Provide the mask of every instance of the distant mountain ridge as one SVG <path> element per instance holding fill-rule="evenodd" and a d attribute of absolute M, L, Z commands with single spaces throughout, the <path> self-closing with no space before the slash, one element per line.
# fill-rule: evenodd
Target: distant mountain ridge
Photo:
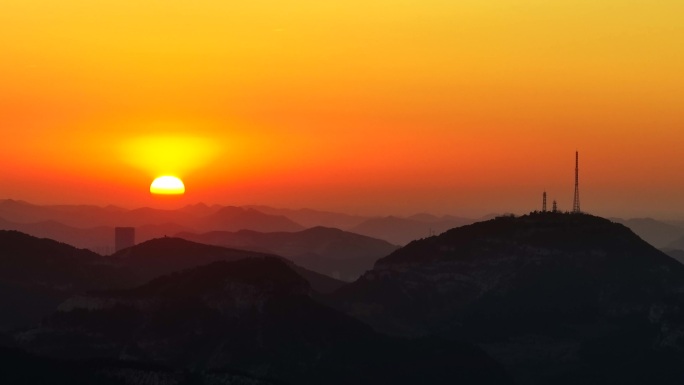
<path fill-rule="evenodd" d="M 113 227 L 118 226 L 136 227 L 136 242 L 141 242 L 167 235 L 172 235 L 179 232 L 236 231 L 245 229 L 264 232 L 283 231 L 301 231 L 304 227 L 281 215 L 271 215 L 247 208 L 224 206 L 191 205 L 177 210 L 162 210 L 150 208 L 141 208 L 130 210 L 110 206 L 106 207 L 90 206 L 40 206 L 21 201 L 7 200 L 0 200 L 0 229 L 21 231 L 35 236 L 53 239 L 103 254 L 110 254 L 113 250 L 114 234 Z"/>
<path fill-rule="evenodd" d="M 399 248 L 385 241 L 332 228 L 325 228 L 320 226 L 296 232 L 285 232 L 265 233 L 246 230 L 235 232 L 214 231 L 202 234 L 180 233 L 175 236 L 196 242 L 270 253 L 284 256 L 299 265 L 329 276 L 338 277 L 348 281 L 358 278 L 365 271 L 370 269 L 377 260 Z"/>
<path fill-rule="evenodd" d="M 261 205 L 250 205 L 243 207 L 253 209 L 268 214 L 285 216 L 302 225 L 308 228 L 321 226 L 324 227 L 331 227 L 346 230 L 361 223 L 369 218 L 369 217 L 309 209 L 305 208 L 299 209 L 285 209 L 277 208 Z"/>
<path fill-rule="evenodd" d="M 214 231 L 231 231 L 249 230 L 261 232 L 294 232 L 313 227 L 332 227 L 386 241 L 393 244 L 402 245 L 414 240 L 441 233 L 446 230 L 475 222 L 475 219 L 445 215 L 440 217 L 426 213 L 416 214 L 405 218 L 392 216 L 382 218 L 353 215 L 308 209 L 282 209 L 256 205 L 242 207 L 199 204 L 190 205 L 174 210 L 164 210 L 145 207 L 130 210 L 112 206 L 108 207 L 68 205 L 41 206 L 21 201 L 8 199 L 0 201 L 0 225 L 6 229 L 23 231 L 39 237 L 49 237 L 81 247 L 85 247 L 103 253 L 112 248 L 112 237 L 107 237 L 105 233 L 115 226 L 132 226 L 140 229 L 139 242 L 165 235 L 171 235 L 181 231 L 199 233 Z M 52 223 L 52 228 L 42 228 L 41 223 Z M 179 228 L 176 232 L 166 231 L 174 226 Z"/>
<path fill-rule="evenodd" d="M 81 228 L 69 226 L 53 220 L 33 223 L 18 223 L 10 222 L 0 218 L 0 230 L 12 230 L 17 231 L 41 238 L 46 238 L 51 239 L 71 245 L 78 248 L 88 249 L 102 255 L 112 254 L 114 251 L 113 243 L 114 239 L 114 227 L 107 226 L 103 226 L 88 228 Z M 148 225 L 144 225 L 136 228 L 136 240 L 138 243 L 176 233 L 190 230 L 188 228 L 178 225 L 170 224 Z"/>
<path fill-rule="evenodd" d="M 403 218 L 394 216 L 390 216 L 381 218 L 372 218 L 348 230 L 349 231 L 371 237 L 385 240 L 393 244 L 404 245 L 414 240 L 425 238 L 434 235 L 439 234 L 450 229 L 473 223 L 474 219 L 456 217 L 452 216 L 436 217 L 429 214 L 418 214 L 408 218 Z"/>
<path fill-rule="evenodd" d="M 610 218 L 615 222 L 620 223 L 628 227 L 643 239 L 655 247 L 658 248 L 670 247 L 671 243 L 676 242 L 677 239 L 684 237 L 684 229 L 672 224 L 650 218 L 634 218 L 630 219 Z"/>
<path fill-rule="evenodd" d="M 80 228 L 127 226 L 138 227 L 148 225 L 159 225 L 171 223 L 207 231 L 212 230 L 236 231 L 242 229 L 249 229 L 257 231 L 295 231 L 305 228 L 282 215 L 272 215 L 263 213 L 254 209 L 230 206 L 207 206 L 202 204 L 188 206 L 175 210 L 167 210 L 145 207 L 128 210 L 111 206 L 104 207 L 94 206 L 43 206 L 35 205 L 25 202 L 8 199 L 0 201 L 0 218 L 9 222 L 23 224 L 51 221 L 58 222 L 68 226 Z"/>
<path fill-rule="evenodd" d="M 265 232 L 286 231 L 298 231 L 305 228 L 297 223 L 282 215 L 272 215 L 263 213 L 254 209 L 228 206 L 222 208 L 206 217 L 204 217 L 194 226 L 205 231 L 230 231 L 249 230 Z"/>
<path fill-rule="evenodd" d="M 141 284 L 159 276 L 220 261 L 235 261 L 245 259 L 271 257 L 282 259 L 310 283 L 313 288 L 320 292 L 330 292 L 340 287 L 345 283 L 295 265 L 290 261 L 275 255 L 223 247 L 194 242 L 184 239 L 172 237 L 165 237 L 147 241 L 129 248 L 119 251 L 108 258 L 112 263 L 130 270 L 137 283 Z"/>
<path fill-rule="evenodd" d="M 666 245 L 666 248 L 671 249 L 675 249 L 684 250 L 684 236 L 678 238 Z"/>

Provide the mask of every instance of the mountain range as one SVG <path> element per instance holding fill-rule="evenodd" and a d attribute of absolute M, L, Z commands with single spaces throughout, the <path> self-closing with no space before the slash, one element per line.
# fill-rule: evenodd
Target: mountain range
<path fill-rule="evenodd" d="M 113 226 L 137 227 L 137 241 L 141 242 L 162 236 L 185 232 L 202 233 L 212 231 L 230 231 L 250 230 L 260 232 L 295 232 L 314 227 L 336 228 L 384 240 L 393 244 L 402 245 L 414 240 L 455 227 L 474 222 L 476 220 L 451 216 L 438 217 L 428 214 L 419 214 L 406 218 L 394 217 L 378 218 L 358 216 L 307 209 L 293 210 L 272 208 L 265 206 L 249 206 L 241 207 L 199 204 L 191 205 L 175 210 L 163 210 L 144 207 L 130 210 L 113 206 L 102 207 L 81 205 L 73 206 L 64 205 L 42 206 L 22 201 L 8 199 L 0 201 L 0 229 L 22 231 L 38 237 L 48 237 L 80 247 L 86 248 L 106 254 L 113 249 Z"/>
<path fill-rule="evenodd" d="M 112 228 L 118 226 L 129 226 L 136 227 L 139 242 L 180 232 L 202 233 L 212 231 L 231 231 L 249 230 L 261 232 L 294 232 L 313 227 L 325 227 L 336 228 L 383 240 L 396 245 L 404 245 L 413 240 L 439 234 L 449 229 L 493 218 L 494 214 L 475 219 L 446 215 L 440 217 L 430 214 L 422 213 L 404 217 L 393 216 L 381 217 L 372 217 L 306 209 L 282 209 L 256 205 L 240 207 L 212 205 L 201 203 L 189 205 L 175 210 L 164 210 L 149 208 L 127 209 L 110 205 L 105 207 L 86 205 L 37 205 L 17 200 L 5 199 L 0 201 L 0 229 L 21 231 L 35 236 L 52 238 L 66 243 L 104 253 L 113 249 Z M 684 222 L 655 220 L 651 218 L 634 218 L 630 219 L 610 218 L 615 222 L 624 224 L 645 240 L 658 248 L 674 248 L 671 244 L 684 236 Z"/>
<path fill-rule="evenodd" d="M 344 283 L 322 274 L 301 267 L 284 258 L 270 254 L 235 249 L 198 243 L 179 238 L 167 237 L 148 241 L 120 251 L 109 257 L 108 261 L 119 267 L 127 269 L 135 283 L 141 284 L 159 276 L 182 270 L 199 266 L 218 261 L 235 261 L 247 258 L 261 258 L 269 256 L 281 259 L 306 280 L 318 292 L 325 293 L 333 291 L 344 285 Z"/>
<path fill-rule="evenodd" d="M 393 248 L 358 279 L 346 284 L 297 265 L 277 253 L 317 251 L 320 258 L 345 260 L 360 250 L 388 247 L 386 243 L 336 229 L 320 228 L 289 232 L 266 233 L 247 231 L 186 234 L 210 240 L 227 239 L 255 249 L 250 251 L 205 244 L 172 237 L 153 239 L 106 257 L 47 239 L 40 239 L 14 231 L 0 231 L 0 305 L 7 310 L 0 315 L 0 357 L 18 365 L 4 372 L 21 379 L 41 377 L 16 371 L 34 365 L 59 378 L 114 384 L 138 384 L 148 377 L 163 385 L 186 383 L 333 383 L 431 383 L 606 384 L 680 384 L 684 373 L 684 266 L 637 236 L 628 226 L 586 214 L 534 213 L 518 217 L 508 215 L 455 228 Z M 224 208 L 194 206 L 187 209 L 216 217 Z M 435 221 L 430 216 L 420 215 L 412 220 Z M 79 376 L 76 361 L 83 370 Z"/>
<path fill-rule="evenodd" d="M 265 233 L 246 230 L 235 232 L 216 231 L 202 234 L 182 233 L 176 234 L 178 237 L 201 243 L 262 252 L 280 255 L 294 262 L 298 265 L 326 275 L 348 281 L 352 281 L 371 268 L 377 260 L 393 252 L 399 247 L 385 241 L 333 228 L 315 227 L 297 232 L 283 232 Z"/>
<path fill-rule="evenodd" d="M 455 217 L 451 216 L 437 217 L 427 214 L 420 214 L 407 218 L 403 218 L 392 216 L 377 218 L 372 218 L 365 221 L 356 226 L 352 227 L 349 231 L 380 239 L 386 240 L 391 243 L 399 245 L 404 245 L 414 240 L 424 238 L 435 234 L 439 234 L 451 228 L 458 227 L 475 222 L 473 219 Z"/>

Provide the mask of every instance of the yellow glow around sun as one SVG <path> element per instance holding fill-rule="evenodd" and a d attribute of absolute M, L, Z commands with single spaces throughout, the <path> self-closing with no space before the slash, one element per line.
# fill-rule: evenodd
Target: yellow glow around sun
<path fill-rule="evenodd" d="M 135 167 L 146 171 L 152 175 L 184 175 L 209 163 L 218 154 L 218 146 L 216 142 L 205 136 L 186 134 L 189 129 L 185 126 L 173 125 L 150 125 L 152 133 L 142 136 L 131 137 L 123 143 L 122 154 L 124 161 Z M 181 133 L 181 128 L 185 128 L 185 132 Z"/>
<path fill-rule="evenodd" d="M 150 187 L 150 191 L 152 194 L 175 195 L 181 195 L 185 193 L 185 187 L 183 183 L 179 178 L 172 176 L 162 176 L 155 179 L 152 183 Z"/>

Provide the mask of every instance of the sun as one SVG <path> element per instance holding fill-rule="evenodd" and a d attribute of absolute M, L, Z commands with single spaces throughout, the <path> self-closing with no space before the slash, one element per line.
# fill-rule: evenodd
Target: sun
<path fill-rule="evenodd" d="M 179 178 L 172 176 L 160 176 L 153 181 L 150 187 L 150 191 L 152 194 L 169 195 L 183 195 L 185 192 L 185 187 L 183 183 Z"/>

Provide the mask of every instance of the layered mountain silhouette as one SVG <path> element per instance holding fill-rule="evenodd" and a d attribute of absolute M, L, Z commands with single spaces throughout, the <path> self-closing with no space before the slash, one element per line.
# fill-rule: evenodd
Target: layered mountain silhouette
<path fill-rule="evenodd" d="M 166 237 L 151 240 L 117 252 L 110 257 L 110 261 L 118 266 L 125 267 L 134 278 L 136 283 L 141 284 L 159 276 L 189 268 L 195 267 L 218 261 L 235 261 L 247 258 L 261 258 L 274 255 L 203 244 L 173 237 Z M 323 293 L 331 292 L 341 287 L 345 283 L 293 264 L 290 260 L 285 260 L 295 271 L 306 279 L 316 291 Z"/>
<path fill-rule="evenodd" d="M 612 218 L 613 221 L 620 223 L 628 227 L 643 239 L 655 247 L 658 248 L 672 247 L 670 244 L 680 238 L 684 238 L 684 229 L 675 225 L 650 218 L 634 218 L 625 220 L 617 218 Z"/>
<path fill-rule="evenodd" d="M 483 352 L 466 343 L 447 343 L 431 340 L 404 340 L 380 335 L 364 324 L 314 301 L 308 283 L 279 258 L 264 257 L 228 262 L 222 261 L 161 277 L 133 289 L 100 292 L 70 298 L 40 328 L 18 335 L 19 345 L 40 356 L 76 359 L 107 359 L 168 366 L 181 370 L 193 370 L 204 376 L 209 374 L 241 372 L 253 377 L 300 384 L 369 384 L 384 383 L 407 384 L 421 383 L 440 384 L 505 384 L 510 382 L 502 369 Z"/>
<path fill-rule="evenodd" d="M 223 208 L 223 206 L 216 204 L 212 205 L 208 205 L 204 203 L 199 203 L 195 204 L 191 204 L 179 209 L 179 211 L 185 212 L 199 217 L 203 216 L 207 216 L 213 214 L 217 212 Z"/>
<path fill-rule="evenodd" d="M 235 232 L 228 232 L 216 231 L 202 234 L 182 233 L 177 234 L 178 237 L 201 243 L 276 254 L 287 258 L 298 265 L 329 276 L 336 277 L 349 281 L 357 278 L 367 270 L 371 269 L 376 261 L 394 251 L 398 247 L 385 241 L 332 228 L 317 227 L 297 232 L 287 232 L 265 233 L 246 230 Z"/>
<path fill-rule="evenodd" d="M 110 254 L 113 250 L 113 241 L 114 227 L 121 226 L 136 227 L 136 239 L 138 243 L 152 239 L 184 232 L 230 231 L 249 230 L 265 232 L 284 231 L 301 231 L 304 227 L 281 215 L 270 215 L 250 208 L 215 206 L 209 206 L 202 204 L 192 205 L 176 210 L 162 210 L 150 208 L 143 208 L 128 210 L 112 206 L 103 207 L 93 206 L 40 206 L 21 201 L 9 200 L 0 200 L 0 229 L 21 231 L 34 236 L 53 239 L 81 248 L 87 248 L 102 254 Z"/>
<path fill-rule="evenodd" d="M 244 229 L 267 232 L 280 231 L 295 231 L 301 230 L 305 228 L 282 215 L 271 215 L 249 208 L 226 206 L 208 206 L 201 204 L 188 206 L 177 210 L 163 210 L 146 207 L 129 210 L 112 206 L 103 207 L 95 206 L 44 206 L 34 205 L 26 202 L 7 199 L 0 201 L 0 217 L 9 223 L 26 224 L 49 222 L 57 222 L 67 226 L 85 229 L 100 227 L 160 225 L 174 224 L 178 226 L 204 231 L 220 230 L 227 231 L 236 231 Z"/>
<path fill-rule="evenodd" d="M 678 383 L 683 379 L 684 317 L 681 307 L 684 284 L 684 266 L 642 240 L 626 227 L 601 218 L 580 214 L 535 213 L 521 217 L 503 217 L 454 229 L 437 236 L 413 242 L 377 262 L 373 270 L 365 274 L 357 281 L 340 289 L 333 297 L 340 308 L 380 330 L 397 335 L 430 335 L 445 338 L 464 338 L 477 343 L 506 365 L 521 383 Z"/>
<path fill-rule="evenodd" d="M 113 206 L 104 207 L 83 205 L 41 206 L 22 201 L 8 199 L 0 201 L 0 229 L 16 230 L 40 237 L 46 237 L 108 255 L 113 248 L 112 228 L 118 226 L 137 227 L 136 236 L 138 242 L 182 232 L 203 233 L 213 231 L 236 232 L 242 230 L 262 232 L 295 232 L 314 227 L 336 228 L 383 240 L 393 244 L 403 245 L 413 240 L 422 238 L 467 224 L 474 223 L 474 219 L 446 216 L 439 217 L 429 214 L 418 214 L 405 218 L 395 217 L 373 218 L 307 209 L 294 210 L 273 208 L 266 206 L 249 206 L 241 207 L 199 204 L 190 205 L 176 210 L 163 210 L 146 207 L 131 210 Z"/>
<path fill-rule="evenodd" d="M 5 199 L 0 201 L 0 217 L 11 222 L 22 223 L 32 223 L 52 220 L 79 227 L 96 227 L 90 219 L 105 216 L 115 216 L 126 210 L 113 206 L 103 207 L 82 205 L 70 206 L 47 206 L 35 205 L 21 200 Z M 78 226 L 83 223 L 88 223 L 84 226 Z"/>
<path fill-rule="evenodd" d="M 284 216 L 308 228 L 320 226 L 337 228 L 342 229 L 348 229 L 357 225 L 369 219 L 369 217 L 309 209 L 296 209 L 298 210 L 276 208 L 260 205 L 251 205 L 244 208 L 250 208 L 267 214 Z"/>
<path fill-rule="evenodd" d="M 377 218 L 371 218 L 349 229 L 349 231 L 371 237 L 385 240 L 393 244 L 404 245 L 414 240 L 424 238 L 435 234 L 439 234 L 449 229 L 462 226 L 476 221 L 472 219 L 455 217 L 451 216 L 437 217 L 427 214 L 418 214 L 408 218 L 403 218 L 392 216 Z"/>
<path fill-rule="evenodd" d="M 288 231 L 298 231 L 305 228 L 284 216 L 265 214 L 254 209 L 237 207 L 224 207 L 206 217 L 203 217 L 195 227 L 205 231 L 221 230 L 226 231 L 251 230 L 265 232 Z"/>
<path fill-rule="evenodd" d="M 30 223 L 20 223 L 8 221 L 0 218 L 0 229 L 5 230 L 14 230 L 42 238 L 47 238 L 59 241 L 80 248 L 86 248 L 95 251 L 100 248 L 104 248 L 112 244 L 113 238 L 113 227 L 103 226 L 93 227 L 85 229 L 66 225 L 62 223 L 52 220 Z"/>
<path fill-rule="evenodd" d="M 102 255 L 111 254 L 113 251 L 113 241 L 114 227 L 108 226 L 103 226 L 87 228 L 81 228 L 70 226 L 51 220 L 42 222 L 30 223 L 17 223 L 4 220 L 0 218 L 0 230 L 15 230 L 41 238 L 48 238 L 80 248 L 88 249 Z M 170 223 L 166 224 L 162 224 L 142 225 L 136 229 L 136 241 L 141 242 L 190 230 L 186 227 Z"/>

